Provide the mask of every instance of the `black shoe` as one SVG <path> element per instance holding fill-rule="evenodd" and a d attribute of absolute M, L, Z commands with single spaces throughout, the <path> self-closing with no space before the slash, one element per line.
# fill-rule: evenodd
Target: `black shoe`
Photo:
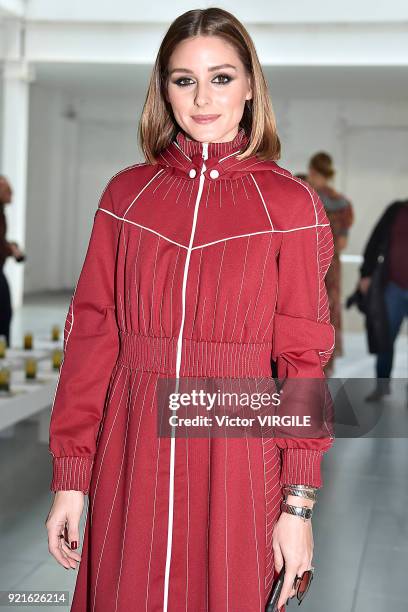
<path fill-rule="evenodd" d="M 378 401 L 382 399 L 385 395 L 389 395 L 391 392 L 389 379 L 378 379 L 375 389 L 371 393 L 365 397 L 365 401 L 369 402 Z"/>
<path fill-rule="evenodd" d="M 372 392 L 365 397 L 365 401 L 368 402 L 372 402 L 381 400 L 384 396 L 385 394 L 382 390 L 377 387 L 372 391 Z"/>

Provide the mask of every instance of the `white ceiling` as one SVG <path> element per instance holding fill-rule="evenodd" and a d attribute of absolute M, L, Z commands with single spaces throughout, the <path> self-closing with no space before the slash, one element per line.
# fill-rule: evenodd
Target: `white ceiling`
<path fill-rule="evenodd" d="M 375 2 L 371 0 L 344 0 L 338 2 L 323 0 L 314 0 L 310 3 L 303 0 L 250 0 L 220 0 L 216 5 L 234 13 L 239 19 L 246 23 L 274 23 L 385 22 L 405 21 L 408 17 L 408 6 L 406 0 L 391 0 Z M 177 0 L 176 4 L 163 0 L 136 0 L 85 0 L 28 0 L 26 14 L 29 19 L 93 22 L 97 21 L 116 22 L 164 21 L 168 23 L 184 12 L 194 8 L 190 0 Z M 202 8 L 215 5 L 210 1 L 196 3 Z M 0 4 L 6 0 L 0 0 Z"/>
<path fill-rule="evenodd" d="M 359 99 L 364 98 L 377 99 L 408 100 L 408 68 L 402 66 L 398 67 L 353 67 L 347 66 L 343 67 L 267 66 L 264 70 L 269 83 L 271 96 L 279 98 L 293 97 L 300 98 L 332 98 Z M 76 93 L 97 93 L 139 96 L 144 97 L 151 69 L 151 65 L 130 65 L 59 63 L 41 63 L 35 65 L 36 80 L 38 84 L 67 90 Z"/>

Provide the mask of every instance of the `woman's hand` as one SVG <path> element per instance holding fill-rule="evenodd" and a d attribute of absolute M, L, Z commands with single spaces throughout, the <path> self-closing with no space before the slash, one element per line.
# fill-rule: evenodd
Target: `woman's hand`
<path fill-rule="evenodd" d="M 19 248 L 16 242 L 10 242 L 9 244 L 11 248 L 12 252 L 14 258 L 17 259 L 23 256 L 24 255 L 23 251 Z"/>
<path fill-rule="evenodd" d="M 371 277 L 362 277 L 359 282 L 358 286 L 360 290 L 363 294 L 366 294 L 368 290 L 371 283 Z"/>
<path fill-rule="evenodd" d="M 345 235 L 338 235 L 336 238 L 336 248 L 337 252 L 340 252 L 344 250 L 347 246 L 348 241 L 348 237 Z"/>
<path fill-rule="evenodd" d="M 277 572 L 279 573 L 285 563 L 285 577 L 281 593 L 278 602 L 278 611 L 287 599 L 297 594 L 293 586 L 296 576 L 302 576 L 303 572 L 310 569 L 312 563 L 314 542 L 313 537 L 311 519 L 304 520 L 298 516 L 292 515 L 286 512 L 282 512 L 274 528 L 273 535 L 273 547 L 275 566 Z M 288 498 L 288 503 L 291 503 Z"/>
<path fill-rule="evenodd" d="M 73 490 L 66 491 L 57 491 L 55 494 L 53 504 L 45 522 L 46 527 L 48 531 L 48 547 L 50 554 L 54 556 L 57 561 L 67 569 L 77 569 L 77 562 L 79 563 L 81 559 L 81 554 L 74 549 L 78 548 L 79 540 L 79 524 L 84 505 L 84 492 Z M 59 538 L 61 534 L 65 538 Z"/>

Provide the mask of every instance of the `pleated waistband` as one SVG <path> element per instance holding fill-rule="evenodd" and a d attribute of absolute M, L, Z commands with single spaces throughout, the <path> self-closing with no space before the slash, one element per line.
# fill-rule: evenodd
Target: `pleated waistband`
<path fill-rule="evenodd" d="M 184 338 L 182 343 L 180 372 L 180 376 L 240 377 L 271 376 L 271 360 L 272 342 L 250 343 L 218 342 L 203 340 L 199 341 Z M 177 338 L 147 336 L 143 335 L 120 332 L 120 348 L 118 362 L 131 368 L 175 376 L 176 372 Z"/>

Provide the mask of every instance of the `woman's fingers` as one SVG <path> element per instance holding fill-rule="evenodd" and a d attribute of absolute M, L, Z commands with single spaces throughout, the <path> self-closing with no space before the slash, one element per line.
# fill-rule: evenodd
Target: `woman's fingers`
<path fill-rule="evenodd" d="M 66 563 L 68 563 L 69 567 L 66 568 L 68 569 L 73 569 L 72 562 L 68 557 L 66 553 L 63 548 L 62 544 L 63 542 L 63 538 L 60 538 L 59 541 L 59 545 L 60 551 L 64 559 L 65 559 Z"/>
<path fill-rule="evenodd" d="M 72 490 L 62 491 L 62 490 L 55 493 L 53 504 L 45 522 L 48 533 L 48 543 L 49 551 L 61 565 L 68 569 L 72 568 L 77 569 L 77 563 L 81 560 L 81 555 L 78 551 L 79 539 L 79 523 L 84 504 L 84 494 L 80 491 Z"/>
<path fill-rule="evenodd" d="M 274 564 L 276 572 L 279 574 L 284 564 L 284 558 L 282 554 L 281 548 L 277 542 L 273 542 L 273 546 Z"/>
<path fill-rule="evenodd" d="M 285 569 L 285 576 L 283 585 L 280 596 L 278 602 L 278 611 L 282 605 L 286 603 L 287 599 L 294 595 L 295 591 L 293 587 L 297 572 L 297 567 L 292 565 L 287 565 Z"/>
<path fill-rule="evenodd" d="M 64 539 L 62 542 L 63 548 L 69 557 L 74 559 L 80 561 L 81 555 L 78 550 L 79 540 L 80 540 L 79 533 L 79 519 L 73 519 L 68 517 L 67 525 L 65 526 L 64 535 Z"/>
<path fill-rule="evenodd" d="M 66 557 L 63 553 L 60 546 L 59 540 L 60 540 L 59 536 L 61 532 L 61 527 L 56 524 L 51 524 L 47 523 L 48 537 L 48 549 L 51 555 L 62 565 L 67 569 L 69 569 L 70 565 Z"/>
<path fill-rule="evenodd" d="M 77 550 L 79 546 L 79 519 L 75 520 L 71 519 L 73 520 L 68 520 L 66 532 L 66 538 L 71 550 Z"/>
<path fill-rule="evenodd" d="M 68 562 L 71 568 L 76 569 L 77 569 L 78 565 L 81 559 L 81 557 L 79 553 L 75 551 L 71 550 L 71 549 L 63 538 L 60 539 L 60 544 L 61 550 L 63 554 Z"/>
<path fill-rule="evenodd" d="M 66 524 L 65 526 L 64 531 L 64 538 L 60 538 L 60 543 L 61 549 L 73 569 L 77 569 L 77 562 L 79 563 L 81 559 L 81 554 L 77 551 L 72 549 L 69 536 L 70 531 Z M 77 540 L 79 540 L 79 536 L 77 536 Z"/>
<path fill-rule="evenodd" d="M 280 604 L 278 601 L 278 611 L 282 605 L 286 602 L 288 598 L 293 598 L 296 594 L 299 581 L 297 577 L 301 578 L 305 571 L 309 570 L 311 566 L 311 562 L 309 563 L 304 563 L 299 566 L 295 573 L 293 580 L 289 586 L 291 587 L 287 596 L 284 591 L 286 585 L 285 581 L 281 593 L 281 599 Z M 290 583 L 290 577 L 287 582 Z"/>

